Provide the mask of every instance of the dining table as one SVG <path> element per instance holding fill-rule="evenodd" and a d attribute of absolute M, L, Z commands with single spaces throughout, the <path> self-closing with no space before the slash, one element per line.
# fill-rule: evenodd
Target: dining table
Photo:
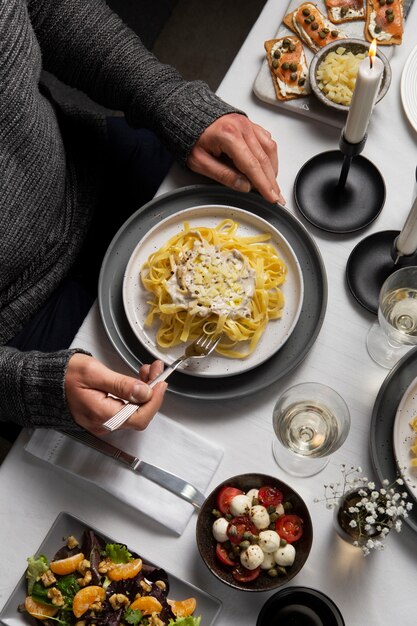
<path fill-rule="evenodd" d="M 286 10 L 286 3 L 268 0 L 216 92 L 219 96 L 248 115 L 251 120 L 267 129 L 279 146 L 278 180 L 286 203 L 284 210 L 300 222 L 315 244 L 325 269 L 327 300 L 324 318 L 318 320 L 315 339 L 294 367 L 265 386 L 228 397 L 201 398 L 168 390 L 159 414 L 153 419 L 169 419 L 223 451 L 212 474 L 205 494 L 230 477 L 246 473 L 260 473 L 277 477 L 297 491 L 307 504 L 312 521 L 314 542 L 305 565 L 287 585 L 313 588 L 329 596 L 339 608 L 347 626 L 400 624 L 410 626 L 416 624 L 416 590 L 417 536 L 415 527 L 404 521 L 400 534 L 393 531 L 385 538 L 385 548 L 364 556 L 360 550 L 344 542 L 335 531 L 333 514 L 323 501 L 325 485 L 339 481 L 341 465 L 360 468 L 371 481 L 378 479 L 371 448 L 372 429 L 379 425 L 374 415 L 375 400 L 391 371 L 376 364 L 366 350 L 366 335 L 376 316 L 360 305 L 352 295 L 346 281 L 346 267 L 351 252 L 363 238 L 383 230 L 401 230 L 416 194 L 417 135 L 402 106 L 400 86 L 403 68 L 416 43 L 417 9 L 412 6 L 407 18 L 402 46 L 395 46 L 389 59 L 393 77 L 387 94 L 373 109 L 363 154 L 380 170 L 386 186 L 385 206 L 375 220 L 365 228 L 349 233 L 336 234 L 314 227 L 300 215 L 293 196 L 294 181 L 303 164 L 318 153 L 338 149 L 341 128 L 264 101 L 254 93 L 253 86 L 265 58 L 264 41 L 274 37 Z M 197 512 L 192 513 L 182 533 L 176 533 L 129 504 L 129 493 L 120 499 L 29 454 L 25 448 L 33 433 L 24 428 L 0 467 L 0 611 L 25 571 L 27 557 L 35 553 L 56 518 L 63 510 L 139 551 L 177 577 L 217 598 L 222 605 L 215 626 L 255 626 L 260 609 L 275 591 L 251 593 L 229 587 L 213 576 L 201 559 L 195 539 Z M 308 478 L 289 475 L 276 464 L 272 453 L 274 404 L 285 389 L 301 382 L 319 382 L 334 388 L 344 399 L 350 409 L 351 427 L 344 444 L 331 455 L 328 465 L 319 473 Z M 121 356 L 106 333 L 96 301 L 71 345 L 85 349 L 121 372 L 132 374 L 132 369 Z M 175 164 L 157 192 L 159 196 L 197 185 L 213 185 L 210 181 Z M 218 382 L 222 389 L 227 389 L 227 377 Z"/>

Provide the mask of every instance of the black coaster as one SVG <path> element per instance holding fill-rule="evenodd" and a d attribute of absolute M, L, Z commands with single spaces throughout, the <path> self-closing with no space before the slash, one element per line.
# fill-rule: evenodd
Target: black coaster
<path fill-rule="evenodd" d="M 359 155 L 352 158 L 346 182 L 342 189 L 337 188 L 345 157 L 341 151 L 329 151 L 317 155 L 305 163 L 298 173 L 294 185 L 294 193 L 297 206 L 302 215 L 312 224 L 318 228 L 331 233 L 348 233 L 357 231 L 369 225 L 377 218 L 383 207 L 386 195 L 384 179 L 378 169 L 367 159 Z"/>
<path fill-rule="evenodd" d="M 383 283 L 389 275 L 402 267 L 417 265 L 417 254 L 402 256 L 396 261 L 395 240 L 401 231 L 391 230 L 375 233 L 361 240 L 352 251 L 348 259 L 346 270 L 347 283 L 352 294 L 359 304 L 372 313 L 377 314 L 378 310 L 379 293 Z"/>

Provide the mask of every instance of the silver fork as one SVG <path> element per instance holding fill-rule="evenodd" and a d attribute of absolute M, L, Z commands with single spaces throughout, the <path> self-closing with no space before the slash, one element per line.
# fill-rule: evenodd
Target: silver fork
<path fill-rule="evenodd" d="M 186 360 L 194 358 L 203 358 L 210 355 L 220 341 L 221 335 L 216 337 L 207 334 L 203 334 L 186 347 L 184 354 L 169 366 L 148 385 L 153 388 L 156 383 L 164 380 L 182 364 Z M 140 405 L 128 403 L 113 416 L 103 423 L 103 427 L 109 431 L 113 431 L 117 429 L 138 409 Z"/>

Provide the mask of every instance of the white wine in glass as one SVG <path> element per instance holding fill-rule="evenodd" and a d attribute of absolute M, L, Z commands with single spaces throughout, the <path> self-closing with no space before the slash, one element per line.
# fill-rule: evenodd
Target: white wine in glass
<path fill-rule="evenodd" d="M 276 403 L 273 414 L 273 425 L 276 438 L 273 442 L 273 451 L 274 457 L 279 466 L 290 474 L 301 476 L 308 476 L 316 474 L 326 466 L 329 460 L 329 455 L 339 448 L 345 440 L 350 428 L 350 414 L 345 402 L 333 389 L 319 383 L 303 383 L 287 389 Z"/>
<path fill-rule="evenodd" d="M 392 368 L 417 342 L 417 267 L 412 266 L 399 269 L 388 277 L 382 286 L 379 299 L 378 322 L 372 325 L 367 336 L 367 346 L 368 352 L 375 362 L 387 368 Z"/>

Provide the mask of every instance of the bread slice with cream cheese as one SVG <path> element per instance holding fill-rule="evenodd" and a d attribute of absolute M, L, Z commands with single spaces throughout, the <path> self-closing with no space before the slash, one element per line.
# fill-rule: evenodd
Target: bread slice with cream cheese
<path fill-rule="evenodd" d="M 308 73 L 307 62 L 301 41 L 296 36 L 288 36 L 280 38 L 265 41 L 264 45 L 277 99 L 282 101 L 289 100 L 307 95 L 310 91 L 308 80 Z"/>
<path fill-rule="evenodd" d="M 377 45 L 399 45 L 402 43 L 403 29 L 403 0 L 366 0 L 366 19 L 364 35 L 367 40 L 371 42 L 376 39 Z"/>
<path fill-rule="evenodd" d="M 314 53 L 329 43 L 336 40 L 346 38 L 347 34 L 330 21 L 317 7 L 316 5 L 310 2 L 304 2 L 296 9 L 284 17 L 283 21 Z"/>

